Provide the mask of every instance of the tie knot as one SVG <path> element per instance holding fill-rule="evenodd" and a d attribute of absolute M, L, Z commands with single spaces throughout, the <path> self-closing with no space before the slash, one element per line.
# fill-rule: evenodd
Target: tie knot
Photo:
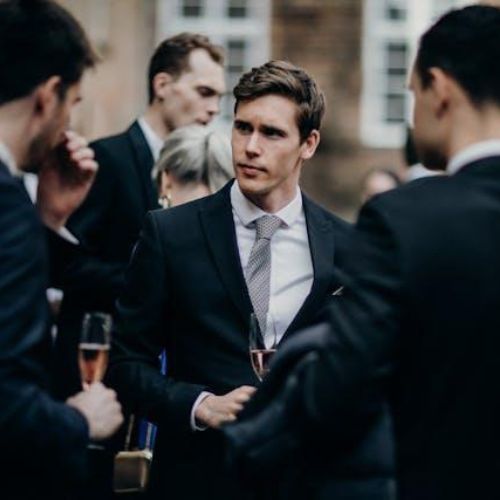
<path fill-rule="evenodd" d="M 257 239 L 266 239 L 270 240 L 280 226 L 282 221 L 279 217 L 272 215 L 266 215 L 259 218 L 255 221 L 257 237 Z"/>

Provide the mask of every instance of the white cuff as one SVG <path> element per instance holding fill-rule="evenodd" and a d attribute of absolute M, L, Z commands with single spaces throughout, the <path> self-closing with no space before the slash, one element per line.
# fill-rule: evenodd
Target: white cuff
<path fill-rule="evenodd" d="M 200 403 L 207 397 L 213 395 L 212 393 L 206 391 L 202 391 L 194 403 L 191 411 L 190 420 L 191 429 L 194 431 L 202 431 L 206 430 L 209 426 L 203 426 L 197 425 L 195 415 L 196 410 Z"/>
<path fill-rule="evenodd" d="M 70 243 L 74 244 L 75 245 L 79 245 L 79 241 L 66 227 L 62 227 L 57 230 L 57 234 L 62 238 Z"/>

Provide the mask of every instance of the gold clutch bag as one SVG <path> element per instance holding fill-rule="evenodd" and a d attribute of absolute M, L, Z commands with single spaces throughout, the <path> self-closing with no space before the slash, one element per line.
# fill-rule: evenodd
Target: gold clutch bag
<path fill-rule="evenodd" d="M 141 492 L 145 491 L 148 483 L 150 466 L 152 458 L 152 451 L 148 449 L 131 451 L 121 451 L 116 455 L 114 465 L 114 489 L 115 493 L 124 493 Z"/>
<path fill-rule="evenodd" d="M 129 450 L 131 437 L 135 419 L 133 414 L 129 422 L 125 444 L 125 450 L 121 451 L 115 456 L 113 480 L 114 486 L 114 492 L 119 494 L 144 492 L 146 490 L 149 478 L 150 467 L 153 455 L 150 442 L 153 430 L 153 425 L 148 423 L 145 448 L 136 450 Z"/>

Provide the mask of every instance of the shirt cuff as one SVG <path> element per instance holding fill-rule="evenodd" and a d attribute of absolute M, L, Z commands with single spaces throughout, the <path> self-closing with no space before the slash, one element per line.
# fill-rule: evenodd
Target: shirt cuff
<path fill-rule="evenodd" d="M 213 395 L 212 393 L 206 391 L 202 391 L 195 401 L 192 407 L 190 418 L 191 429 L 194 431 L 202 431 L 206 430 L 209 426 L 201 426 L 196 423 L 195 413 L 197 408 L 202 401 L 207 397 Z"/>
<path fill-rule="evenodd" d="M 65 227 L 61 227 L 56 231 L 59 236 L 70 243 L 74 244 L 75 245 L 79 245 L 79 240 Z"/>

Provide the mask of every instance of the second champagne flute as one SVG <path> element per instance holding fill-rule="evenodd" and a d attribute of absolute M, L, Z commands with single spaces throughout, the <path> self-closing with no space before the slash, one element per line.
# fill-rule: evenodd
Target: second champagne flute
<path fill-rule="evenodd" d="M 97 312 L 91 312 L 85 314 L 82 325 L 82 330 L 80 339 L 78 361 L 83 389 L 87 389 L 92 383 L 102 381 L 107 367 L 110 345 L 110 340 L 112 324 L 112 317 L 108 314 Z"/>
<path fill-rule="evenodd" d="M 267 313 L 266 322 L 265 334 L 262 335 L 260 326 L 256 314 L 252 313 L 250 317 L 249 346 L 251 362 L 255 373 L 261 382 L 268 372 L 271 359 L 276 351 L 277 345 L 277 339 L 275 325 L 271 315 Z M 266 339 L 269 346 L 270 347 L 266 347 Z"/>

